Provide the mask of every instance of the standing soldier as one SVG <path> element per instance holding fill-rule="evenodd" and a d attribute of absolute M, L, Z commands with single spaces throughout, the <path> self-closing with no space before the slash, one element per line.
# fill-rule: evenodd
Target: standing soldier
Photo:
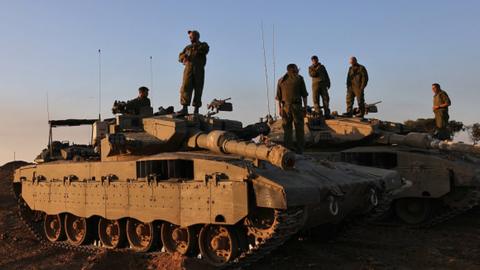
<path fill-rule="evenodd" d="M 436 133 L 436 137 L 441 140 L 450 139 L 450 135 L 447 128 L 449 120 L 449 116 L 448 109 L 451 104 L 450 99 L 448 95 L 445 91 L 441 89 L 440 85 L 437 82 L 432 85 L 432 90 L 434 94 L 433 101 L 433 110 L 435 117 Z"/>
<path fill-rule="evenodd" d="M 277 84 L 277 92 L 276 99 L 278 102 L 278 109 L 282 118 L 282 125 L 284 132 L 284 143 L 287 148 L 292 148 L 293 143 L 292 136 L 292 121 L 295 127 L 296 143 L 296 150 L 299 154 L 303 153 L 304 143 L 304 117 L 307 106 L 307 97 L 308 95 L 303 77 L 299 73 L 298 67 L 294 64 L 289 64 L 287 67 L 287 72 L 284 76 L 280 78 Z"/>
<path fill-rule="evenodd" d="M 180 92 L 181 92 L 181 105 L 183 105 L 183 109 L 177 113 L 182 114 L 188 114 L 188 107 L 191 103 L 194 107 L 194 113 L 197 114 L 202 104 L 201 100 L 204 83 L 204 68 L 206 64 L 206 56 L 209 51 L 209 45 L 205 42 L 200 42 L 200 35 L 198 31 L 188 31 L 191 44 L 186 46 L 179 56 L 179 61 L 185 65 L 183 76 L 183 80 Z M 193 91 L 194 93 L 193 102 L 191 102 Z"/>
<path fill-rule="evenodd" d="M 351 57 L 349 61 L 351 66 L 349 69 L 346 82 L 347 86 L 347 93 L 346 100 L 347 110 L 344 115 L 351 117 L 353 114 L 353 110 L 354 98 L 357 98 L 357 103 L 359 107 L 359 113 L 355 116 L 363 118 L 365 114 L 365 109 L 364 90 L 367 85 L 368 81 L 368 74 L 366 68 L 362 65 L 358 64 L 356 57 Z"/>
<path fill-rule="evenodd" d="M 330 114 L 329 103 L 329 95 L 328 90 L 330 87 L 330 79 L 325 66 L 320 63 L 318 57 L 315 55 L 311 57 L 312 64 L 309 68 L 309 74 L 312 79 L 312 91 L 314 107 L 315 110 L 318 114 L 321 110 L 320 109 L 319 101 L 320 95 L 322 98 L 323 108 L 325 117 L 329 118 Z"/>

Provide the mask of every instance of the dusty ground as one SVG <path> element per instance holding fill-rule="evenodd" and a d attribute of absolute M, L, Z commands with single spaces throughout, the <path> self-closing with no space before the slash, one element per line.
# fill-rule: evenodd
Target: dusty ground
<path fill-rule="evenodd" d="M 328 240 L 325 234 L 314 233 L 293 239 L 270 256 L 249 268 L 252 269 L 266 270 L 299 269 L 480 269 L 480 210 L 475 210 L 429 230 L 420 230 L 410 229 L 390 223 L 358 228 Z M 165 254 L 151 260 L 126 252 L 119 253 L 107 252 L 94 256 L 53 248 L 44 248 L 23 228 L 16 215 L 15 203 L 10 193 L 11 170 L 23 163 L 19 162 L 8 164 L 0 168 L 0 270 L 16 269 L 87 269 L 92 270 L 115 269 L 161 269 L 174 270 L 179 269 L 204 270 L 209 268 L 199 261 Z"/>

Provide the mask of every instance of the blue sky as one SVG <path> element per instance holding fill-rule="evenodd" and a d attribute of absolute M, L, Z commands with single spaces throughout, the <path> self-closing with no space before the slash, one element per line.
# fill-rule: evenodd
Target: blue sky
<path fill-rule="evenodd" d="M 280 77 L 288 63 L 297 63 L 309 86 L 310 81 L 306 73 L 310 56 L 316 53 L 327 68 L 332 79 L 331 100 L 333 110 L 345 111 L 345 79 L 348 57 L 353 54 L 369 69 L 370 83 L 366 90 L 367 102 L 383 100 L 378 117 L 394 121 L 432 116 L 430 83 L 439 82 L 450 95 L 453 103 L 451 118 L 469 123 L 478 122 L 479 109 L 478 78 L 480 55 L 480 20 L 478 13 L 480 2 L 476 1 L 200 1 L 4 1 L 0 2 L 0 119 L 2 126 L 0 133 L 0 164 L 11 159 L 15 150 L 19 159 L 31 160 L 45 146 L 47 139 L 46 92 L 50 93 L 50 118 L 94 118 L 98 113 L 98 67 L 97 50 L 102 48 L 102 116 L 110 116 L 111 105 L 115 99 L 124 100 L 134 97 L 140 85 L 150 86 L 149 56 L 153 57 L 153 86 L 151 96 L 154 107 L 172 105 L 179 106 L 179 88 L 183 66 L 177 62 L 178 53 L 187 43 L 186 30 L 197 29 L 211 48 L 206 69 L 206 82 L 203 99 L 205 104 L 213 98 L 232 97 L 235 112 L 222 115 L 251 123 L 267 113 L 260 22 L 264 23 L 271 95 L 273 96 L 272 49 L 272 26 L 276 29 L 276 77 Z M 57 134 L 84 143 L 89 134 L 88 129 L 59 130 Z"/>

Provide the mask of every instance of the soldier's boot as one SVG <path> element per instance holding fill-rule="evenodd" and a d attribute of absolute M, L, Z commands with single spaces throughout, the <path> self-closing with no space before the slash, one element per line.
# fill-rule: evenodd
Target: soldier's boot
<path fill-rule="evenodd" d="M 181 116 L 183 115 L 187 115 L 188 113 L 188 107 L 187 105 L 183 105 L 183 108 L 181 110 L 177 111 L 177 113 L 176 114 Z"/>
<path fill-rule="evenodd" d="M 362 118 L 363 120 L 365 113 L 365 107 L 363 106 L 359 106 L 359 110 L 357 114 L 356 113 L 355 117 Z"/>
<path fill-rule="evenodd" d="M 343 113 L 342 116 L 347 117 L 352 117 L 353 115 L 352 111 L 351 110 L 347 110 L 347 112 Z"/>
<path fill-rule="evenodd" d="M 199 114 L 199 107 L 195 106 L 197 107 L 194 107 L 194 114 Z"/>
<path fill-rule="evenodd" d="M 329 108 L 324 108 L 324 115 L 325 119 L 331 119 L 330 110 Z"/>

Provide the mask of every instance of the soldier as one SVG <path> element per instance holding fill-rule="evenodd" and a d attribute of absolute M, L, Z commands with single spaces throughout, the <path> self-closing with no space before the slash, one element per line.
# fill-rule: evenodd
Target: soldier
<path fill-rule="evenodd" d="M 126 108 L 127 112 L 129 112 L 133 114 L 139 114 L 142 112 L 142 108 L 147 108 L 151 107 L 151 103 L 149 97 L 148 99 L 149 90 L 146 86 L 141 86 L 138 90 L 138 97 L 134 99 L 130 100 L 126 103 Z"/>
<path fill-rule="evenodd" d="M 450 139 L 450 135 L 447 128 L 449 121 L 449 116 L 448 109 L 451 104 L 450 99 L 448 95 L 445 91 L 441 89 L 440 85 L 437 82 L 432 85 L 432 92 L 434 93 L 433 102 L 433 110 L 435 117 L 436 133 L 435 135 L 438 139 L 443 140 Z"/>
<path fill-rule="evenodd" d="M 307 106 L 307 97 L 308 95 L 303 77 L 299 73 L 298 67 L 294 64 L 289 64 L 287 67 L 287 72 L 284 76 L 280 78 L 277 84 L 277 92 L 276 99 L 278 102 L 278 109 L 282 118 L 282 126 L 284 130 L 284 143 L 287 148 L 292 148 L 292 122 L 294 122 L 296 139 L 296 150 L 300 155 L 303 151 L 304 145 L 304 117 Z"/>
<path fill-rule="evenodd" d="M 353 114 L 353 110 L 354 98 L 356 97 L 359 108 L 359 113 L 355 116 L 363 118 L 365 114 L 365 109 L 364 90 L 367 85 L 368 81 L 368 74 L 366 68 L 362 65 L 358 64 L 356 57 L 351 57 L 349 61 L 351 65 L 348 72 L 346 81 L 347 87 L 347 93 L 346 100 L 347 110 L 344 115 L 351 117 Z"/>
<path fill-rule="evenodd" d="M 320 112 L 319 97 L 322 97 L 323 108 L 325 117 L 329 118 L 330 114 L 329 103 L 329 95 L 328 90 L 330 87 L 330 79 L 325 66 L 320 63 L 318 57 L 315 55 L 311 57 L 312 64 L 309 68 L 309 74 L 312 78 L 312 91 L 314 107 L 315 111 L 319 113 Z"/>
<path fill-rule="evenodd" d="M 181 114 L 188 114 L 188 107 L 191 103 L 194 107 L 194 113 L 198 113 L 202 104 L 201 100 L 204 83 L 204 68 L 206 64 L 206 56 L 209 52 L 209 48 L 208 44 L 199 40 L 200 36 L 199 32 L 194 30 L 195 31 L 188 31 L 189 39 L 190 37 L 191 44 L 185 47 L 183 51 L 179 55 L 179 61 L 185 65 L 183 76 L 183 80 L 180 92 L 181 92 L 181 105 L 183 105 L 183 109 L 177 113 Z M 193 102 L 191 102 L 193 91 L 194 93 Z"/>

